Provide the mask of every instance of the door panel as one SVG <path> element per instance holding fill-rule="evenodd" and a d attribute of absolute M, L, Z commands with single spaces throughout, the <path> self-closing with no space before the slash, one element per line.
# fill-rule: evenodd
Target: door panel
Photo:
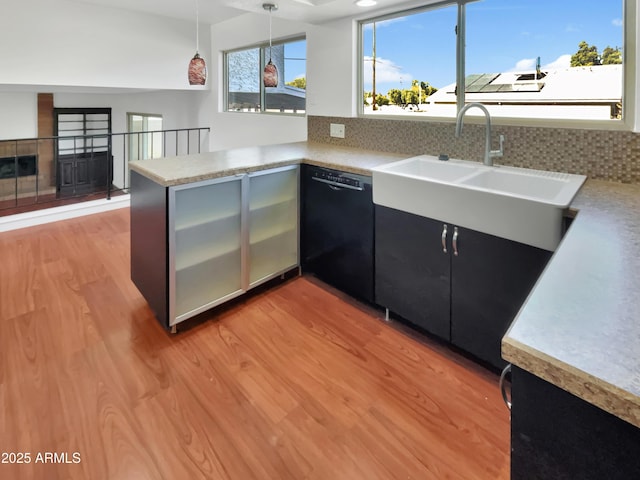
<path fill-rule="evenodd" d="M 446 340 L 450 340 L 450 255 L 444 252 L 441 243 L 443 223 L 404 212 L 376 205 L 375 213 L 376 251 L 375 259 L 376 277 L 376 303 L 387 308 L 420 327 Z"/>
<path fill-rule="evenodd" d="M 458 227 L 458 256 L 452 255 L 451 326 L 451 343 L 500 369 L 508 363 L 501 359 L 501 340 L 551 256 L 551 252 L 479 232 Z"/>
<path fill-rule="evenodd" d="M 241 217 L 242 195 L 242 178 L 234 177 L 229 179 L 205 182 L 198 185 L 170 187 L 170 213 L 171 225 L 169 239 L 170 258 L 174 258 L 170 270 L 170 296 L 176 300 L 171 306 L 170 325 L 174 325 L 183 319 L 214 306 L 229 296 L 242 293 L 242 228 Z"/>
<path fill-rule="evenodd" d="M 249 283 L 252 287 L 280 272 L 298 265 L 298 169 L 294 168 L 288 169 L 251 174 L 249 180 Z"/>
<path fill-rule="evenodd" d="M 73 187 L 74 183 L 74 170 L 73 161 L 61 161 L 59 169 L 59 177 L 60 177 L 59 181 L 61 187 Z"/>
<path fill-rule="evenodd" d="M 90 183 L 89 164 L 87 159 L 77 159 L 75 162 L 75 182 L 76 186 L 85 186 Z"/>

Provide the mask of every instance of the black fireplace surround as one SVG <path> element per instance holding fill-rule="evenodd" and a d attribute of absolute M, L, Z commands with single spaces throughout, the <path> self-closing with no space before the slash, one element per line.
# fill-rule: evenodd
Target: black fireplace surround
<path fill-rule="evenodd" d="M 13 178 L 25 176 L 36 175 L 37 173 L 37 155 L 22 155 L 15 157 L 14 156 L 8 157 L 0 157 L 0 179 Z M 17 159 L 17 173 L 16 170 L 16 157 Z"/>

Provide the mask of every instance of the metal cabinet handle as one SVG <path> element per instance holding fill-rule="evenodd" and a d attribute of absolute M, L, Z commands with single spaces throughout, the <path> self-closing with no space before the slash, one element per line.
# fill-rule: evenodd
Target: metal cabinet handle
<path fill-rule="evenodd" d="M 447 224 L 443 224 L 443 229 L 441 237 L 443 252 L 446 253 L 447 253 L 446 242 L 447 228 Z"/>
<path fill-rule="evenodd" d="M 500 377 L 499 386 L 502 396 L 504 402 L 509 410 L 511 410 L 512 403 L 506 391 L 506 386 L 505 384 L 506 376 L 511 373 L 512 364 L 508 364 L 503 370 Z"/>
<path fill-rule="evenodd" d="M 458 227 L 454 227 L 454 233 L 452 239 L 452 243 L 454 252 L 454 256 L 458 256 L 457 240 L 458 238 Z"/>

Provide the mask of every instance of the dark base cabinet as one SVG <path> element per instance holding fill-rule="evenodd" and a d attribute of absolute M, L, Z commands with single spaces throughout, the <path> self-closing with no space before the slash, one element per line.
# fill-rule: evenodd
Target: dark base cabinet
<path fill-rule="evenodd" d="M 513 365 L 512 370 L 511 451 L 511 480 L 549 479 L 558 480 L 627 480 L 640 478 L 640 429 L 537 377 Z"/>
<path fill-rule="evenodd" d="M 459 254 L 452 256 L 451 310 L 451 343 L 493 366 L 501 369 L 508 363 L 501 358 L 501 340 L 551 257 L 552 252 L 509 240 L 464 228 L 458 227 L 457 247 Z"/>
<path fill-rule="evenodd" d="M 105 153 L 93 153 L 91 154 L 67 155 L 60 155 L 58 158 L 57 187 L 59 197 L 65 197 L 86 194 L 101 191 L 105 191 L 113 179 L 109 163 L 113 164 L 113 157 Z"/>
<path fill-rule="evenodd" d="M 376 205 L 376 249 L 375 257 L 376 279 L 376 303 L 421 328 L 449 342 L 497 369 L 504 367 L 506 363 L 501 357 L 501 340 L 552 254 L 544 250 L 442 222 L 382 206 Z"/>
<path fill-rule="evenodd" d="M 444 252 L 440 244 L 443 226 L 441 222 L 385 207 L 376 206 L 375 214 L 376 230 L 376 250 L 375 261 L 376 273 L 375 294 L 376 302 L 421 328 L 445 340 L 450 341 L 450 255 Z"/>

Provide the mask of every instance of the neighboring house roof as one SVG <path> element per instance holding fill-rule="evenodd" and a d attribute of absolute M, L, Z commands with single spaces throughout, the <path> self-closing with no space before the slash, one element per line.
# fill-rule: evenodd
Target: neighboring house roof
<path fill-rule="evenodd" d="M 304 91 L 293 87 L 288 87 L 286 92 L 271 93 L 267 92 L 265 96 L 266 106 L 267 110 L 281 109 L 285 111 L 289 111 L 293 110 L 300 111 L 305 111 L 305 102 Z M 233 110 L 234 108 L 243 109 L 247 108 L 252 109 L 260 104 L 260 94 L 257 92 L 229 92 L 228 96 L 229 110 Z"/>
<path fill-rule="evenodd" d="M 623 85 L 622 78 L 623 70 L 621 65 L 602 65 L 589 67 L 571 67 L 562 69 L 543 71 L 541 76 L 534 71 L 468 75 L 465 80 L 467 102 L 530 104 L 611 104 L 621 102 Z M 455 91 L 456 84 L 454 83 L 442 88 L 428 98 L 428 102 L 432 104 L 456 102 Z"/>

